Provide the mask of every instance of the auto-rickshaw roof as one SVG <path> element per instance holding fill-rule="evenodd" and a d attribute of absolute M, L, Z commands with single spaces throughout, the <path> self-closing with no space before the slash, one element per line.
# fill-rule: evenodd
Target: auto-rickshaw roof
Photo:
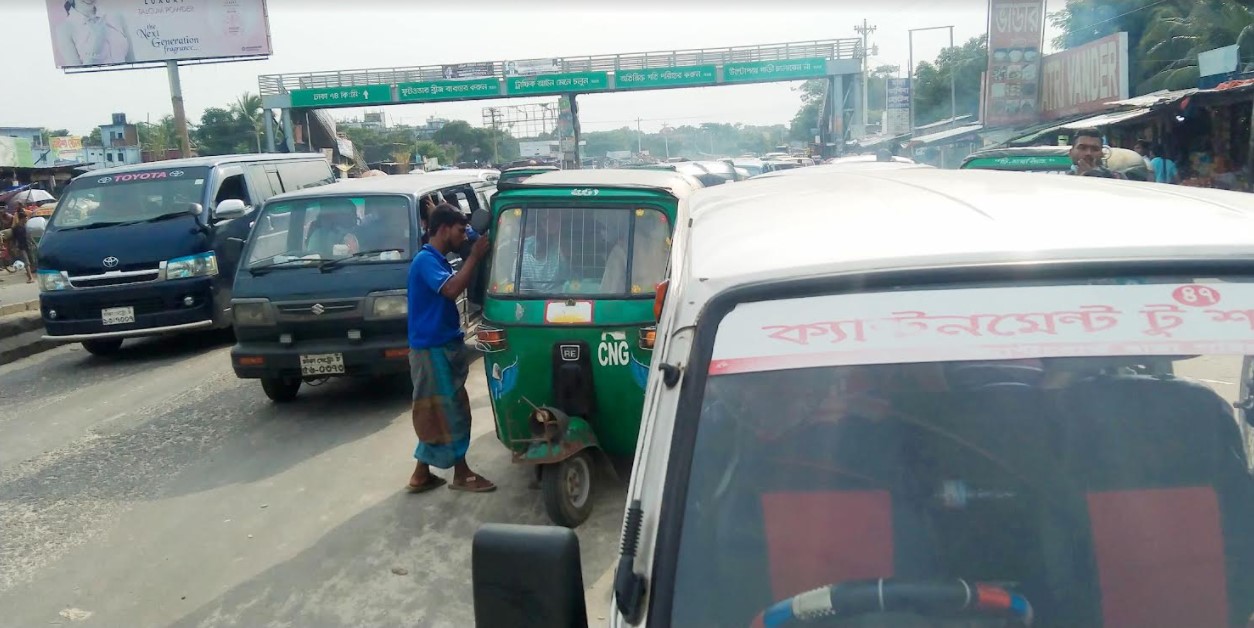
<path fill-rule="evenodd" d="M 596 169 L 562 170 L 534 175 L 520 185 L 530 187 L 550 185 L 564 186 L 615 187 L 639 187 L 664 189 L 678 198 L 682 198 L 703 187 L 701 183 L 690 175 L 669 170 L 653 169 L 627 169 Z"/>
<path fill-rule="evenodd" d="M 472 185 L 481 181 L 478 175 L 471 175 L 430 177 L 422 174 L 402 174 L 394 175 L 347 179 L 324 185 L 307 188 L 274 196 L 268 200 L 267 204 L 298 199 L 345 195 L 388 194 L 403 194 L 407 196 L 416 197 L 461 184 Z"/>
<path fill-rule="evenodd" d="M 1254 260 L 1254 196 L 1244 193 L 1085 177 L 1045 177 L 1028 173 L 918 168 L 871 170 L 836 168 L 811 176 L 762 178 L 701 191 L 690 200 L 691 227 L 684 232 L 685 274 L 702 280 L 684 283 L 708 294 L 739 285 L 841 273 L 1048 261 L 1126 261 L 1171 259 Z M 700 308 L 706 296 L 696 294 L 690 301 Z"/>

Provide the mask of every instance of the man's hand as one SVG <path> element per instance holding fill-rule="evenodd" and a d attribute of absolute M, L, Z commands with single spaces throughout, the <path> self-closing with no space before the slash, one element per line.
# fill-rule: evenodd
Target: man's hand
<path fill-rule="evenodd" d="M 488 238 L 484 237 L 478 237 L 472 245 L 471 250 L 471 257 L 477 259 L 482 259 L 490 249 L 490 243 Z"/>

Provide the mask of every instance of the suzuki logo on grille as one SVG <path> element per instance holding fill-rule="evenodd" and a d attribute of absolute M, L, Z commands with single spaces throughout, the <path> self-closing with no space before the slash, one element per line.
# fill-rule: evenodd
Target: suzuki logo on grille
<path fill-rule="evenodd" d="M 120 265 L 120 261 L 118 257 L 110 256 L 103 259 L 102 263 L 105 268 L 115 268 Z"/>
<path fill-rule="evenodd" d="M 323 305 L 319 303 L 312 306 L 309 310 L 315 315 L 321 315 L 327 310 Z"/>

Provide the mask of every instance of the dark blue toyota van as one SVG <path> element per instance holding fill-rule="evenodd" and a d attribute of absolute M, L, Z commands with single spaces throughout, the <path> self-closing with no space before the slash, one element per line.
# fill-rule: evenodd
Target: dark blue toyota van
<path fill-rule="evenodd" d="M 121 347 L 123 339 L 230 326 L 229 309 L 235 271 L 257 207 L 268 198 L 281 193 L 331 183 L 335 178 L 327 160 L 320 154 L 254 154 L 172 160 L 90 171 L 74 179 L 62 195 L 39 245 L 39 278 L 41 309 L 47 340 L 80 341 L 91 354 L 111 354 Z"/>

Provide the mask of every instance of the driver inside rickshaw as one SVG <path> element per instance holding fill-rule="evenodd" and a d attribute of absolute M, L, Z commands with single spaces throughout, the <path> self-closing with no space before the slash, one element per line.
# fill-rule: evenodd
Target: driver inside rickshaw
<path fill-rule="evenodd" d="M 537 220 L 528 220 L 523 246 L 522 263 L 520 273 L 519 292 L 554 293 L 561 292 L 568 278 L 570 270 L 570 240 L 574 233 L 570 210 L 548 210 L 529 212 L 529 216 L 538 216 Z"/>

